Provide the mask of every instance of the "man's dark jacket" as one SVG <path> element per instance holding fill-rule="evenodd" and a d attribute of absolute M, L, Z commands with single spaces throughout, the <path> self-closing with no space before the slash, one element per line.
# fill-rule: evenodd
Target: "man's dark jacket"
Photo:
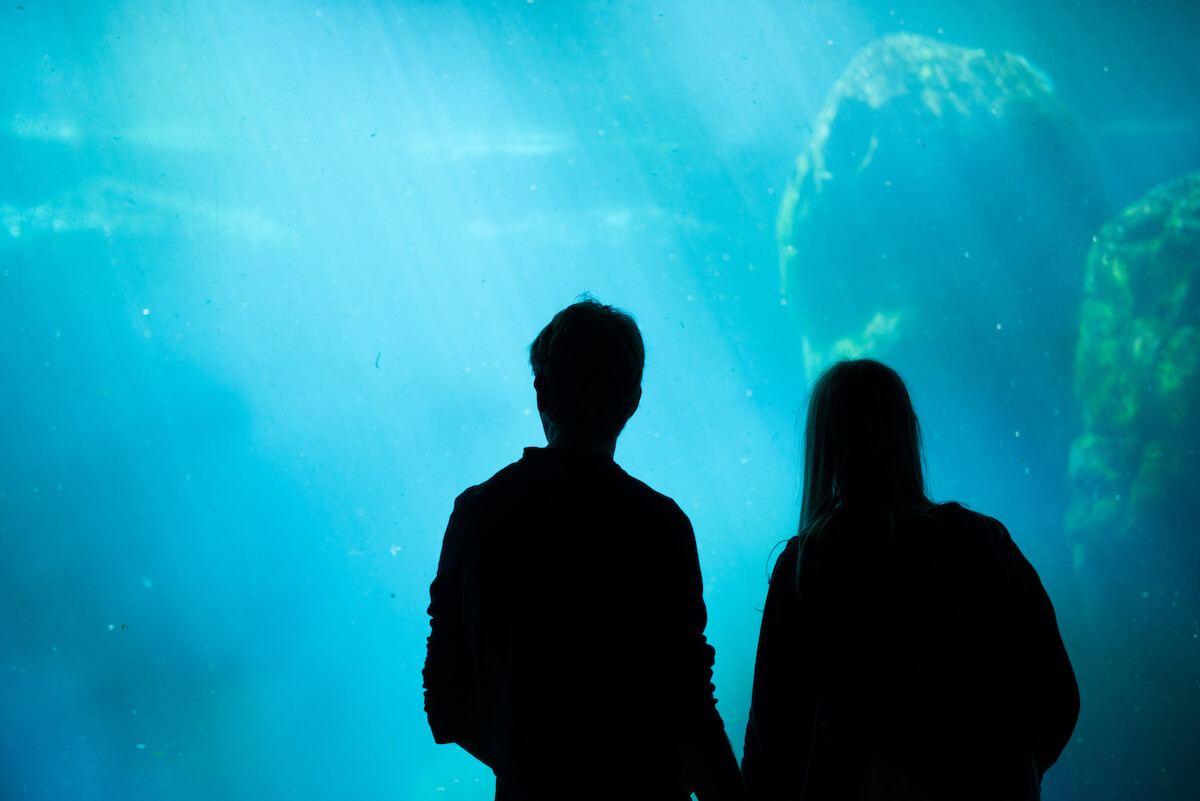
<path fill-rule="evenodd" d="M 458 742 L 493 767 L 499 799 L 603 797 L 685 799 L 689 789 L 684 765 L 701 760 L 730 792 L 739 781 L 736 764 L 715 705 L 711 680 L 714 651 L 704 637 L 706 617 L 695 539 L 688 519 L 673 501 L 627 475 L 606 454 L 527 448 L 522 459 L 459 496 L 447 529 L 429 608 L 432 627 L 424 673 L 426 713 L 437 743 Z"/>
<path fill-rule="evenodd" d="M 742 768 L 751 799 L 857 799 L 873 758 L 882 756 L 907 788 L 920 789 L 930 799 L 1027 799 L 1037 796 L 1040 777 L 1056 761 L 1069 739 L 1079 712 L 1078 689 L 1050 601 L 1036 573 L 999 522 L 954 504 L 943 504 L 923 513 L 892 517 L 881 511 L 839 511 L 817 537 L 803 543 L 792 537 L 776 564 L 765 603 Z"/>

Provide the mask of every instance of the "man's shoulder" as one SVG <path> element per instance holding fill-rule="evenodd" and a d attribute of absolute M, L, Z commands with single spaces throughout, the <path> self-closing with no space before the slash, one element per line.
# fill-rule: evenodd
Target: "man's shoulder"
<path fill-rule="evenodd" d="M 619 473 L 626 492 L 637 499 L 641 505 L 665 517 L 677 519 L 680 523 L 687 523 L 690 527 L 690 522 L 686 515 L 674 499 L 669 496 L 654 489 L 644 482 L 628 474 L 622 469 L 618 468 Z"/>
<path fill-rule="evenodd" d="M 654 489 L 639 479 L 629 477 L 635 488 L 636 492 L 646 499 L 647 503 L 660 507 L 664 512 L 682 517 L 687 517 L 676 501 L 671 497 Z"/>
<path fill-rule="evenodd" d="M 488 479 L 465 490 L 456 498 L 455 509 L 461 516 L 477 510 L 526 504 L 531 497 L 542 497 L 547 493 L 556 494 L 566 486 L 590 484 L 606 514 L 619 509 L 642 518 L 652 518 L 658 526 L 671 525 L 690 530 L 690 520 L 675 500 L 629 474 L 612 460 L 552 462 L 546 459 L 546 454 L 527 450 L 523 458 L 502 468 Z"/>
<path fill-rule="evenodd" d="M 456 499 L 455 504 L 456 508 L 467 507 L 482 501 L 492 494 L 505 491 L 506 487 L 516 482 L 529 481 L 522 475 L 528 472 L 527 466 L 523 466 L 521 460 L 510 464 L 499 470 L 489 478 L 462 491 Z"/>

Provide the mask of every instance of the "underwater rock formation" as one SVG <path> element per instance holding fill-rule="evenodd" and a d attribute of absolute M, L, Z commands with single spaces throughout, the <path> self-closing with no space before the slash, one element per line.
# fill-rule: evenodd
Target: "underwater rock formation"
<path fill-rule="evenodd" d="M 1144 532 L 1156 540 L 1169 531 L 1193 526 L 1200 507 L 1197 495 L 1196 450 L 1200 445 L 1200 298 L 1192 289 L 1200 277 L 1200 173 L 1192 173 L 1156 187 L 1101 228 L 1088 255 L 1074 387 L 1083 409 L 1084 432 L 1072 445 L 1070 463 L 1072 499 L 1066 526 L 1081 547 L 1102 538 L 1107 549 Z"/>
<path fill-rule="evenodd" d="M 810 376 L 836 358 L 869 356 L 887 361 L 908 379 L 931 441 L 951 447 L 955 463 L 978 462 L 933 489 L 936 495 L 967 496 L 984 505 L 1018 506 L 1012 525 L 1061 537 L 1069 443 L 1079 429 L 1071 382 L 1084 259 L 1095 229 L 1106 219 L 1096 163 L 1046 77 L 1017 54 L 967 48 L 916 35 L 895 34 L 876 41 L 857 54 L 829 94 L 784 194 L 777 220 L 783 302 L 795 313 L 805 369 Z"/>
<path fill-rule="evenodd" d="M 1195 611 L 1200 600 L 1200 555 L 1195 536 L 1200 500 L 1196 450 L 1200 445 L 1200 301 L 1195 289 L 1200 273 L 1200 173 L 1191 173 L 1157 186 L 1098 230 L 1088 256 L 1073 384 L 1082 409 L 1082 432 L 1070 446 L 1069 507 L 1064 518 L 1080 593 L 1076 607 L 1080 664 L 1094 666 L 1081 674 L 1081 694 L 1104 701 L 1089 740 L 1077 752 L 1081 761 L 1102 742 L 1091 764 L 1114 763 L 1128 776 L 1154 777 L 1154 797 L 1185 797 L 1195 793 L 1194 753 L 1180 733 L 1193 731 L 1200 716 Z M 1130 731 L 1143 732 L 1127 745 Z"/>
<path fill-rule="evenodd" d="M 834 85 L 786 189 L 777 220 L 783 294 L 800 318 L 807 370 L 811 373 L 832 358 L 870 354 L 906 363 L 952 348 L 960 365 L 988 358 L 993 372 L 1004 378 L 1036 361 L 1067 366 L 1074 346 L 1081 266 L 1090 235 L 1106 215 L 1098 207 L 1094 166 L 1073 129 L 1071 118 L 1045 77 L 1018 55 L 966 48 L 915 35 L 896 33 L 862 49 Z"/>

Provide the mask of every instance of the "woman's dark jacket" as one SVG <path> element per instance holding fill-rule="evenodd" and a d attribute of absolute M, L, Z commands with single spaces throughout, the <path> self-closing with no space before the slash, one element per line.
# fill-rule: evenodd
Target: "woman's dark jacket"
<path fill-rule="evenodd" d="M 880 755 L 930 798 L 1015 799 L 1037 796 L 1037 784 L 1067 744 L 1079 712 L 1078 689 L 1050 601 L 1036 573 L 998 521 L 946 503 L 923 513 L 893 517 L 882 511 L 838 511 L 817 535 L 791 539 L 774 567 L 762 620 L 742 769 L 751 798 L 855 798 L 872 755 Z"/>

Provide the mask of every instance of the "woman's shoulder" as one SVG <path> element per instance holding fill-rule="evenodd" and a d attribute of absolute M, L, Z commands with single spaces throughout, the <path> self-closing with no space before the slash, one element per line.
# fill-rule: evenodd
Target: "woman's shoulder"
<path fill-rule="evenodd" d="M 797 536 L 789 538 L 777 562 L 794 566 L 797 560 L 804 562 L 804 571 L 863 570 L 873 556 L 888 560 L 899 550 L 916 554 L 941 553 L 944 558 L 962 558 L 970 552 L 982 557 L 982 552 L 993 553 L 1005 562 L 1011 561 L 1012 541 L 1005 527 L 996 519 L 972 510 L 957 502 L 944 502 L 896 513 L 873 507 L 841 507 Z"/>
<path fill-rule="evenodd" d="M 798 557 L 800 551 L 802 539 L 800 535 L 794 535 L 788 539 L 778 542 L 773 550 L 778 549 L 782 546 L 782 550 L 779 550 L 778 555 L 775 559 L 775 563 L 776 569 L 783 565 L 791 565 L 793 569 Z"/>
<path fill-rule="evenodd" d="M 965 527 L 969 527 L 1007 533 L 1006 529 L 999 520 L 971 509 L 955 500 L 941 503 L 932 504 L 928 509 L 920 514 L 928 516 L 944 524 Z"/>
<path fill-rule="evenodd" d="M 1016 547 L 1006 527 L 997 519 L 970 509 L 957 502 L 947 502 L 935 506 L 930 513 L 938 522 L 947 539 L 957 540 L 961 546 L 972 552 L 982 552 L 992 554 L 1005 566 L 1011 566 Z"/>
<path fill-rule="evenodd" d="M 791 540 L 785 554 L 803 563 L 802 570 L 808 573 L 816 571 L 827 574 L 843 570 L 858 571 L 873 554 L 881 554 L 891 527 L 887 514 L 881 510 L 843 506 L 817 521 Z"/>

